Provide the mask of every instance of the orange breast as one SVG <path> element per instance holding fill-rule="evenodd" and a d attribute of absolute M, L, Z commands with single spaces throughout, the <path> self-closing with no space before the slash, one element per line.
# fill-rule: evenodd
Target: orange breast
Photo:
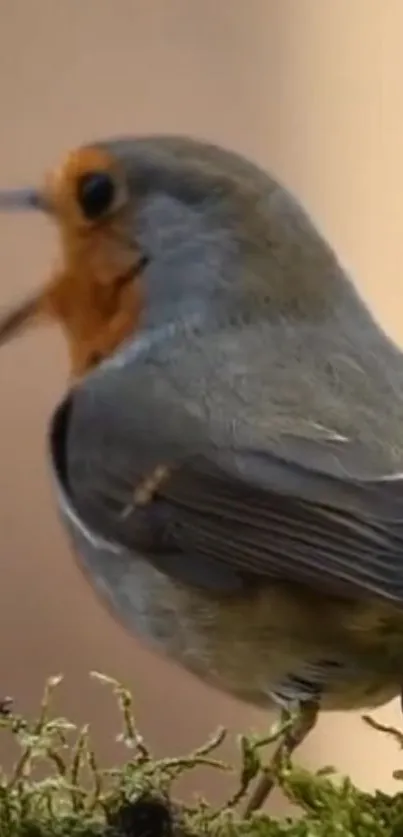
<path fill-rule="evenodd" d="M 73 378 L 82 376 L 103 359 L 113 353 L 118 347 L 139 325 L 142 308 L 142 276 L 134 278 L 129 276 L 125 281 L 116 279 L 109 284 L 103 285 L 84 275 L 78 276 L 65 273 L 56 278 L 49 288 L 47 303 L 49 314 L 60 323 L 67 339 L 71 368 L 71 374 Z"/>
<path fill-rule="evenodd" d="M 71 365 L 71 375 L 75 377 L 83 375 L 103 359 L 111 354 L 139 325 L 143 305 L 142 276 L 138 269 L 141 259 L 140 251 L 127 240 L 118 219 L 96 229 L 79 231 L 66 225 L 61 232 L 62 241 L 63 267 L 48 287 L 47 301 L 48 313 L 60 323 L 67 339 Z"/>

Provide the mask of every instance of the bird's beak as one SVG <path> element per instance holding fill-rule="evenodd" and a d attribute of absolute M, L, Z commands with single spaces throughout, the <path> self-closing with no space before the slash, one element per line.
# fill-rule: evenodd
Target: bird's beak
<path fill-rule="evenodd" d="M 45 291 L 43 290 L 29 298 L 24 300 L 0 316 L 0 346 L 22 333 L 28 328 L 42 321 L 45 317 L 47 308 Z M 22 189 L 0 190 L 0 212 L 38 210 L 44 212 L 49 212 L 50 208 L 47 203 L 44 195 L 40 190 L 33 188 L 20 188 Z"/>
<path fill-rule="evenodd" d="M 44 195 L 40 190 L 33 188 L 23 188 L 19 189 L 0 190 L 0 212 L 38 210 L 44 212 L 49 212 L 49 206 Z"/>
<path fill-rule="evenodd" d="M 0 316 L 0 347 L 17 337 L 33 326 L 41 324 L 46 320 L 51 320 L 49 309 L 47 289 L 43 289 L 33 296 L 23 300 Z"/>

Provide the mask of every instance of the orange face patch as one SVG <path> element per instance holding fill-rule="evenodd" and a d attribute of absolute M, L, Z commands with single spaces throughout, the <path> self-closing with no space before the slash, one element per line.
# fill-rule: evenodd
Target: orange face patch
<path fill-rule="evenodd" d="M 141 272 L 145 265 L 145 260 L 136 243 L 131 240 L 127 229 L 129 198 L 127 184 L 115 161 L 100 148 L 83 148 L 71 153 L 61 167 L 47 176 L 42 200 L 57 224 L 61 247 L 61 265 L 45 288 L 29 301 L 25 301 L 13 311 L 8 313 L 0 325 L 0 342 L 45 319 L 56 321 L 60 324 L 67 339 L 72 377 L 81 376 L 111 353 L 139 326 L 143 300 Z"/>

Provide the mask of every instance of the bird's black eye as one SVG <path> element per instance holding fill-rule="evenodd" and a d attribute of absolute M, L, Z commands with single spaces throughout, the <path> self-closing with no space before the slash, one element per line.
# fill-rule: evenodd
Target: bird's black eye
<path fill-rule="evenodd" d="M 107 172 L 97 172 L 95 171 L 86 173 L 79 179 L 77 187 L 77 198 L 82 212 L 87 220 L 93 221 L 99 219 L 108 212 L 113 204 L 115 197 L 115 184 L 111 175 Z"/>

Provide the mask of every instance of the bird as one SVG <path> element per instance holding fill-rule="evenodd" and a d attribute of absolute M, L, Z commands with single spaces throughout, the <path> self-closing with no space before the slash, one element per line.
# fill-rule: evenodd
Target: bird
<path fill-rule="evenodd" d="M 60 518 L 84 571 L 109 608 L 127 628 L 210 685 L 261 709 L 298 707 L 298 720 L 286 735 L 277 755 L 291 754 L 314 727 L 320 711 L 373 709 L 401 695 L 403 668 L 403 360 L 401 350 L 383 328 L 310 213 L 286 186 L 262 167 L 234 150 L 188 136 L 160 134 L 99 139 L 74 148 L 34 186 L 0 191 L 0 210 L 38 210 L 52 223 L 58 237 L 58 261 L 41 287 L 3 312 L 0 321 L 1 346 L 35 326 L 54 323 L 63 329 L 69 354 L 69 373 L 65 391 L 52 413 L 47 431 L 49 468 Z M 245 809 L 248 816 L 263 804 L 273 785 L 272 777 L 262 777 Z"/>

